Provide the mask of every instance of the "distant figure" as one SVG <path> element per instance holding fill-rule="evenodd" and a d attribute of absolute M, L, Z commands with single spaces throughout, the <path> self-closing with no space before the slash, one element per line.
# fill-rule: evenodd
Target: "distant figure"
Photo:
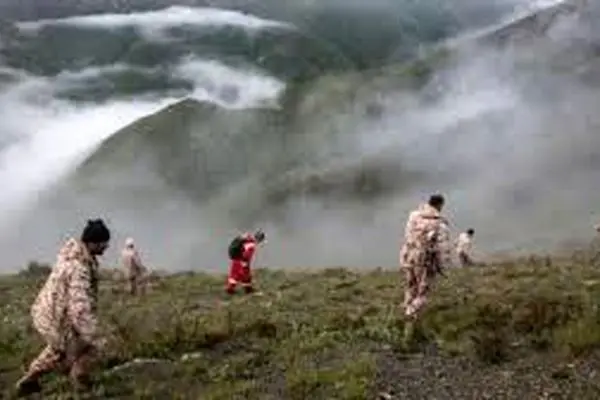
<path fill-rule="evenodd" d="M 450 235 L 448 223 L 441 213 L 445 201 L 442 195 L 437 194 L 431 196 L 426 204 L 421 204 L 416 210 L 411 212 L 406 225 L 403 245 L 400 252 L 400 267 L 405 270 L 406 286 L 404 302 L 405 316 L 412 320 L 416 319 L 426 302 L 430 287 L 436 275 L 441 272 L 442 268 L 451 265 L 451 248 Z"/>
<path fill-rule="evenodd" d="M 127 238 L 125 242 L 125 246 L 121 253 L 121 262 L 124 268 L 130 294 L 133 295 L 137 295 L 140 291 L 145 292 L 144 277 L 146 269 L 142 263 L 140 255 L 135 246 L 133 238 Z"/>
<path fill-rule="evenodd" d="M 98 333 L 97 306 L 99 265 L 96 257 L 102 255 L 109 246 L 110 232 L 101 219 L 88 221 L 79 240 L 72 238 L 67 241 L 59 251 L 55 265 L 33 304 L 31 311 L 34 327 L 46 343 L 46 347 L 30 365 L 26 375 L 20 379 L 16 386 L 18 396 L 24 396 L 41 391 L 40 377 L 55 370 L 69 375 L 71 382 L 76 389 L 87 389 L 90 385 L 89 375 L 92 364 L 104 346 L 105 341 Z"/>
<path fill-rule="evenodd" d="M 591 249 L 592 253 L 590 261 L 592 265 L 597 265 L 600 260 L 600 222 L 593 226 L 597 234 L 595 238 L 592 240 L 591 245 Z"/>
<path fill-rule="evenodd" d="M 230 266 L 226 288 L 226 292 L 231 295 L 235 293 L 237 285 L 240 284 L 244 289 L 245 293 L 249 294 L 253 292 L 251 265 L 256 250 L 256 246 L 265 241 L 265 234 L 260 230 L 253 234 L 246 233 L 233 239 L 229 247 Z"/>
<path fill-rule="evenodd" d="M 471 228 L 466 231 L 461 233 L 457 239 L 456 250 L 460 263 L 462 267 L 470 266 L 474 265 L 472 257 L 472 249 L 473 245 L 474 229 Z"/>

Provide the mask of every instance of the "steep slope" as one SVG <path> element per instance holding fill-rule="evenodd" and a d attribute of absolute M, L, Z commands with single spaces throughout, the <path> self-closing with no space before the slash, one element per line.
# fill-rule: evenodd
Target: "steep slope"
<path fill-rule="evenodd" d="M 159 250 L 156 255 L 164 265 L 173 257 L 186 266 L 211 268 L 223 259 L 224 240 L 235 230 L 264 226 L 279 242 L 264 255 L 267 263 L 301 262 L 308 265 L 396 262 L 393 250 L 403 215 L 421 198 L 433 190 L 448 193 L 457 230 L 467 225 L 479 227 L 478 243 L 492 250 L 513 250 L 519 246 L 549 246 L 567 238 L 580 238 L 589 235 L 588 212 L 598 201 L 592 188 L 599 172 L 597 135 L 590 135 L 600 123 L 593 108 L 600 96 L 591 83 L 598 83 L 598 36 L 594 36 L 592 12 L 557 17 L 550 28 L 539 29 L 535 17 L 497 26 L 492 32 L 530 30 L 537 33 L 516 41 L 465 41 L 459 46 L 449 44 L 426 51 L 413 62 L 360 72 L 324 75 L 315 80 L 290 82 L 278 109 L 229 110 L 187 99 L 121 130 L 105 142 L 81 168 L 40 202 L 40 208 L 29 217 L 53 227 L 69 228 L 74 220 L 105 214 L 119 230 L 131 232 Z M 347 242 L 366 245 L 348 247 Z"/>
<path fill-rule="evenodd" d="M 224 276 L 190 272 L 152 277 L 147 295 L 136 299 L 123 293 L 123 282 L 102 274 L 99 314 L 108 334 L 108 346 L 97 366 L 94 389 L 84 397 L 91 399 L 135 399 L 140 397 L 225 400 L 235 399 L 338 400 L 375 399 L 390 400 L 436 398 L 441 400 L 495 398 L 515 400 L 540 398 L 594 400 L 600 395 L 596 377 L 600 365 L 598 309 L 600 294 L 600 273 L 596 265 L 578 255 L 564 260 L 537 257 L 474 268 L 448 270 L 446 279 L 440 279 L 415 331 L 415 345 L 407 348 L 402 342 L 405 321 L 398 311 L 400 285 L 396 269 L 355 270 L 339 268 L 311 272 L 261 269 L 256 276 L 263 296 L 241 296 L 225 300 L 222 296 Z M 10 399 L 12 386 L 22 373 L 23 353 L 32 358 L 42 345 L 31 331 L 29 309 L 45 274 L 33 268 L 18 275 L 0 277 L 3 322 L 0 333 L 0 379 L 0 393 Z M 71 395 L 69 386 L 54 373 L 44 380 L 43 399 L 59 400 Z"/>
<path fill-rule="evenodd" d="M 309 137 L 310 133 L 300 131 L 279 110 L 265 109 L 226 110 L 215 105 L 187 99 L 174 104 L 123 129 L 111 137 L 89 158 L 83 163 L 68 181 L 69 192 L 75 196 L 114 191 L 121 200 L 129 199 L 137 203 L 140 197 L 147 198 L 156 195 L 155 190 L 163 190 L 163 184 L 171 190 L 182 193 L 198 204 L 217 202 L 220 212 L 246 220 L 258 218 L 262 212 L 275 213 L 277 205 L 284 205 L 291 199 L 303 196 L 328 198 L 338 202 L 374 199 L 401 189 L 419 175 L 407 172 L 404 179 L 398 179 L 402 163 L 392 154 L 376 154 L 353 160 L 343 159 L 343 152 L 336 150 L 335 137 Z M 239 201 L 246 205 L 240 209 Z"/>
<path fill-rule="evenodd" d="M 559 4 L 501 26 L 459 46 L 436 48 L 412 63 L 365 72 L 328 76 L 289 87 L 282 97 L 282 109 L 225 110 L 213 105 L 186 100 L 125 128 L 111 137 L 78 171 L 75 178 L 81 190 L 90 190 L 101 182 L 120 191 L 138 193 L 136 188 L 151 188 L 156 176 L 168 186 L 201 203 L 216 201 L 232 216 L 243 201 L 247 215 L 256 217 L 259 209 L 268 209 L 271 214 L 275 205 L 284 204 L 298 195 L 327 196 L 333 193 L 336 201 L 369 198 L 373 200 L 405 188 L 417 177 L 425 179 L 425 172 L 406 169 L 399 150 L 372 143 L 371 150 L 365 150 L 363 138 L 370 129 L 381 129 L 381 121 L 389 118 L 388 105 L 396 109 L 404 102 L 407 109 L 414 108 L 416 96 L 424 96 L 416 103 L 431 102 L 444 95 L 443 89 L 430 87 L 429 82 L 444 83 L 444 74 L 461 63 L 464 55 L 495 43 L 498 58 L 511 54 L 511 70 L 520 68 L 520 78 L 534 96 L 541 79 L 547 79 L 547 74 L 537 74 L 542 69 L 572 77 L 597 60 L 596 42 L 571 39 L 556 40 L 547 32 L 551 25 L 560 24 L 560 17 L 571 18 L 574 9 Z M 152 174 L 150 180 L 144 180 L 137 171 Z M 132 176 L 119 179 L 131 171 Z"/>

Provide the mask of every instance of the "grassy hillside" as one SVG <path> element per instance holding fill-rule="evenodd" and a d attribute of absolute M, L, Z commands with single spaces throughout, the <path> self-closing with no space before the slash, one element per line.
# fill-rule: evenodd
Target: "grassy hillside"
<path fill-rule="evenodd" d="M 403 326 L 398 307 L 402 293 L 402 280 L 396 271 L 379 269 L 363 272 L 340 269 L 286 272 L 260 269 L 256 275 L 262 294 L 226 300 L 222 292 L 224 277 L 193 273 L 154 278 L 146 296 L 132 299 L 123 293 L 119 281 L 107 273 L 101 284 L 101 315 L 112 342 L 99 371 L 97 385 L 91 398 L 290 399 L 373 399 L 562 398 L 592 399 L 600 397 L 600 387 L 595 376 L 600 362 L 600 312 L 600 274 L 586 252 L 561 259 L 535 257 L 479 268 L 448 271 L 448 279 L 440 279 L 422 324 L 416 330 L 417 345 L 409 349 L 401 345 Z M 44 276 L 30 271 L 0 280 L 1 321 L 0 330 L 0 387 L 8 389 L 41 346 L 32 329 L 27 310 Z M 66 398 L 69 389 L 65 380 L 51 377 L 43 398 Z"/>
<path fill-rule="evenodd" d="M 327 73 L 315 78 L 290 80 L 279 96 L 280 109 L 231 110 L 187 99 L 126 126 L 107 139 L 71 177 L 78 190 L 104 192 L 103 188 L 95 189 L 99 181 L 112 188 L 137 182 L 136 187 L 141 193 L 155 186 L 156 179 L 146 182 L 138 171 L 152 171 L 173 190 L 185 192 L 197 201 L 204 202 L 210 197 L 219 204 L 224 203 L 220 195 L 233 190 L 231 186 L 252 187 L 259 191 L 254 197 L 257 205 L 248 214 L 256 215 L 264 207 L 272 208 L 300 194 L 319 195 L 326 198 L 339 191 L 345 199 L 376 199 L 396 191 L 404 190 L 415 181 L 422 181 L 425 171 L 407 171 L 396 149 L 389 149 L 390 156 L 376 152 L 367 154 L 355 144 L 363 132 L 381 129 L 380 121 L 396 117 L 405 100 L 408 108 L 414 101 L 435 101 L 443 91 L 443 86 L 428 85 L 437 74 L 464 61 L 464 51 L 476 44 L 486 44 L 508 56 L 522 75 L 523 84 L 539 90 L 538 80 L 550 73 L 586 79 L 586 84 L 600 81 L 593 69 L 599 57 L 597 41 L 555 40 L 546 36 L 548 28 L 560 21 L 558 16 L 572 11 L 556 6 L 495 28 L 470 39 L 462 39 L 430 48 L 425 46 L 418 56 L 410 61 L 361 71 Z M 389 170 L 404 170 L 403 179 L 389 179 Z M 240 209 L 237 193 L 228 212 Z M 438 77 L 439 85 L 445 85 L 444 79 Z M 134 177 L 116 178 L 130 173 Z"/>

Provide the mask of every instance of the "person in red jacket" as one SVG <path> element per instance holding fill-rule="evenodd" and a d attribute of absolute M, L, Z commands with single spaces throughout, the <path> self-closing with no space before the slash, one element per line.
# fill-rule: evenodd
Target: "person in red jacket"
<path fill-rule="evenodd" d="M 229 249 L 230 265 L 226 288 L 226 292 L 231 295 L 235 293 L 238 284 L 242 286 L 247 294 L 253 292 L 251 268 L 251 264 L 258 244 L 264 242 L 265 238 L 265 233 L 260 230 L 253 234 L 246 233 L 234 239 L 231 244 Z"/>

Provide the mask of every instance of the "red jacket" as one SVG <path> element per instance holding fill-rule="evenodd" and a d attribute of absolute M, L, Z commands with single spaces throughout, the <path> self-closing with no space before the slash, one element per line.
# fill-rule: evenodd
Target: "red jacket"
<path fill-rule="evenodd" d="M 250 266 L 255 253 L 257 242 L 252 238 L 247 238 L 243 246 L 242 257 L 238 259 L 231 260 L 228 281 L 229 285 L 234 285 L 241 282 L 242 283 L 250 284 L 252 278 Z"/>
<path fill-rule="evenodd" d="M 241 260 L 237 260 L 244 262 L 245 266 L 249 267 L 253 259 L 256 249 L 257 244 L 255 239 L 251 237 L 246 239 L 244 244 L 243 246 L 243 250 Z"/>

